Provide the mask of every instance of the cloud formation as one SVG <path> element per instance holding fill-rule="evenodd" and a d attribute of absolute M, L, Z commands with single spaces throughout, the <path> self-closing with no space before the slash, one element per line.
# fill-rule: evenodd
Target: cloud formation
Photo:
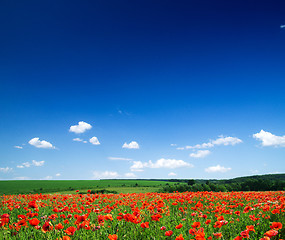
<path fill-rule="evenodd" d="M 125 142 L 122 147 L 122 148 L 133 149 L 139 149 L 139 145 L 136 141 L 132 141 L 128 144 Z"/>
<path fill-rule="evenodd" d="M 78 122 L 78 125 L 74 125 L 70 127 L 69 131 L 72 132 L 79 134 L 80 133 L 84 133 L 86 131 L 91 129 L 92 127 L 91 125 L 83 121 L 79 121 L 81 122 Z"/>
<path fill-rule="evenodd" d="M 0 172 L 6 173 L 12 170 L 12 168 L 7 167 L 5 168 L 0 168 Z"/>
<path fill-rule="evenodd" d="M 94 145 L 100 145 L 100 143 L 97 137 L 93 136 L 95 137 L 90 138 L 89 142 Z"/>
<path fill-rule="evenodd" d="M 147 167 L 147 163 L 143 163 L 140 161 L 134 161 L 132 166 L 130 168 L 131 171 L 140 172 L 144 171 L 143 168 L 146 167 Z"/>
<path fill-rule="evenodd" d="M 24 176 L 20 176 L 22 177 L 16 177 L 13 179 L 18 180 L 29 180 L 31 178 Z"/>
<path fill-rule="evenodd" d="M 124 176 L 128 178 L 133 178 L 138 177 L 133 173 L 125 173 Z"/>
<path fill-rule="evenodd" d="M 233 146 L 237 144 L 242 143 L 242 140 L 238 138 L 234 137 L 225 137 L 222 135 L 215 140 L 210 140 L 209 142 L 200 144 L 197 144 L 193 146 L 178 147 L 177 149 L 179 150 L 190 149 L 198 149 L 211 148 L 215 146 L 222 145 L 226 146 L 231 145 Z"/>
<path fill-rule="evenodd" d="M 119 177 L 119 174 L 117 172 L 113 171 L 107 171 L 103 172 L 93 171 L 93 178 L 96 179 L 111 179 Z"/>
<path fill-rule="evenodd" d="M 167 175 L 170 176 L 177 176 L 177 174 L 173 172 L 171 172 Z"/>
<path fill-rule="evenodd" d="M 199 150 L 195 153 L 192 153 L 188 156 L 195 158 L 203 158 L 210 154 L 211 152 L 208 150 Z"/>
<path fill-rule="evenodd" d="M 171 169 L 185 167 L 193 167 L 193 165 L 182 160 L 171 159 L 167 159 L 161 158 L 155 162 L 149 161 L 148 162 L 134 161 L 132 166 L 130 168 L 131 171 L 143 171 L 144 168 L 166 168 Z"/>
<path fill-rule="evenodd" d="M 38 140 L 40 139 L 36 137 L 34 138 L 32 138 L 28 143 L 33 146 L 37 148 L 53 149 L 55 149 L 55 148 L 51 143 L 44 140 L 40 141 L 42 140 Z"/>
<path fill-rule="evenodd" d="M 86 143 L 88 142 L 84 140 L 79 138 L 74 138 L 73 141 L 81 142 Z"/>
<path fill-rule="evenodd" d="M 115 157 L 108 157 L 109 160 L 116 160 L 129 161 L 134 160 L 129 158 Z"/>
<path fill-rule="evenodd" d="M 219 172 L 224 173 L 231 170 L 231 168 L 227 168 L 223 166 L 217 165 L 216 166 L 212 166 L 205 169 L 206 172 L 210 173 Z"/>
<path fill-rule="evenodd" d="M 47 176 L 42 179 L 44 180 L 52 180 L 54 178 L 51 176 Z"/>
<path fill-rule="evenodd" d="M 23 165 L 18 165 L 17 168 L 28 168 L 32 166 L 34 166 L 38 167 L 43 166 L 45 161 L 38 161 L 32 160 L 31 164 L 30 162 L 25 162 L 21 164 Z"/>
<path fill-rule="evenodd" d="M 24 149 L 23 148 L 22 146 L 14 146 L 14 148 L 20 149 Z"/>
<path fill-rule="evenodd" d="M 277 136 L 269 132 L 267 132 L 263 130 L 262 129 L 259 133 L 253 134 L 253 137 L 258 140 L 261 141 L 261 145 L 264 146 L 284 147 L 285 147 L 285 135 L 283 136 Z"/>

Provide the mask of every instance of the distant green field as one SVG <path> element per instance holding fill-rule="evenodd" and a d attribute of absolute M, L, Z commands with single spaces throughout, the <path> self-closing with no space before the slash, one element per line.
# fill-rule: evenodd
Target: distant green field
<path fill-rule="evenodd" d="M 17 180 L 13 181 L 0 181 L 0 194 L 15 194 L 38 193 L 46 193 L 59 192 L 74 193 L 76 189 L 81 191 L 89 189 L 94 190 L 106 189 L 112 191 L 116 191 L 119 193 L 147 192 L 156 191 L 167 184 L 172 185 L 176 183 L 172 182 L 162 181 L 136 180 Z"/>

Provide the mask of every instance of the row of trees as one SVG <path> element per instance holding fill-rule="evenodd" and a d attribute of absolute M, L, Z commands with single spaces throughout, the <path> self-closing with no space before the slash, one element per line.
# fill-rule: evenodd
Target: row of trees
<path fill-rule="evenodd" d="M 178 183 L 174 185 L 167 185 L 163 187 L 162 192 L 171 192 L 176 191 L 180 192 L 191 191 L 197 192 L 195 191 L 212 191 L 216 192 L 223 191 L 221 192 L 232 191 L 272 191 L 285 190 L 285 181 L 275 180 L 250 179 L 247 180 L 242 182 L 228 183 L 214 183 L 210 181 L 208 181 L 205 183 L 196 183 L 195 180 L 189 180 L 188 179 L 187 184 L 183 183 Z"/>

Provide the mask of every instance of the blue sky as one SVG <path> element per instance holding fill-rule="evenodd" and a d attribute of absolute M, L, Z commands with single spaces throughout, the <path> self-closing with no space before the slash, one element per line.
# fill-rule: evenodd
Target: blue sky
<path fill-rule="evenodd" d="M 284 1 L 209 1 L 60 1 L 54 2 L 32 1 L 1 1 L 0 6 L 0 130 L 0 179 L 88 179 L 111 178 L 224 178 L 271 173 L 284 173 L 285 139 L 285 71 L 285 28 Z"/>

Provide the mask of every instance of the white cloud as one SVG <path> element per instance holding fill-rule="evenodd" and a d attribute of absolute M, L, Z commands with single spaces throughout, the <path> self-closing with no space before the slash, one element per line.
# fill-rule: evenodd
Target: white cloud
<path fill-rule="evenodd" d="M 196 153 L 192 153 L 189 155 L 190 157 L 199 158 L 203 158 L 210 154 L 211 152 L 208 150 L 198 150 Z"/>
<path fill-rule="evenodd" d="M 20 149 L 24 149 L 23 148 L 22 146 L 14 146 L 14 148 Z"/>
<path fill-rule="evenodd" d="M 234 137 L 225 137 L 221 135 L 220 137 L 215 140 L 210 140 L 209 142 L 200 144 L 195 144 L 197 145 L 191 146 L 181 147 L 177 148 L 178 150 L 189 149 L 198 149 L 211 148 L 217 145 L 222 145 L 226 146 L 231 145 L 233 146 L 237 144 L 242 143 L 242 140 L 238 138 Z"/>
<path fill-rule="evenodd" d="M 135 161 L 134 161 L 132 166 L 130 168 L 131 171 L 143 171 L 143 168 L 166 168 L 171 169 L 185 167 L 193 167 L 193 165 L 182 160 L 170 159 L 166 159 L 162 158 L 153 163 L 151 160 L 147 162 Z"/>
<path fill-rule="evenodd" d="M 175 149 L 180 150 L 184 150 L 186 148 L 182 147 L 178 147 Z"/>
<path fill-rule="evenodd" d="M 12 168 L 7 167 L 5 168 L 0 168 L 0 172 L 6 173 L 12 170 Z"/>
<path fill-rule="evenodd" d="M 280 28 L 282 28 L 280 29 L 285 28 L 285 25 L 281 25 Z"/>
<path fill-rule="evenodd" d="M 37 167 L 42 166 L 43 166 L 45 161 L 38 161 L 32 160 L 32 164 Z"/>
<path fill-rule="evenodd" d="M 23 167 L 27 167 L 27 168 L 31 166 L 31 163 L 27 162 L 26 162 L 22 164 Z"/>
<path fill-rule="evenodd" d="M 189 149 L 194 149 L 209 148 L 214 147 L 214 143 L 213 145 L 210 141 L 209 143 L 197 144 L 194 146 L 187 146 L 184 148 Z"/>
<path fill-rule="evenodd" d="M 251 170 L 249 171 L 253 174 L 258 174 L 260 172 L 257 170 Z"/>
<path fill-rule="evenodd" d="M 170 144 L 170 146 L 177 146 L 177 144 Z"/>
<path fill-rule="evenodd" d="M 15 180 L 29 180 L 31 178 L 24 176 L 20 176 L 22 177 L 15 177 Z"/>
<path fill-rule="evenodd" d="M 28 162 L 21 163 L 23 164 L 21 165 L 17 165 L 17 168 L 26 168 L 24 167 L 28 168 L 32 166 L 34 166 L 38 167 L 43 166 L 45 161 L 38 161 L 32 160 L 32 163 Z"/>
<path fill-rule="evenodd" d="M 57 177 L 62 176 L 60 175 L 62 174 L 58 173 L 54 175 Z"/>
<path fill-rule="evenodd" d="M 226 137 L 220 136 L 219 138 L 213 141 L 212 140 L 212 144 L 217 145 L 223 145 L 228 146 L 226 145 L 231 145 L 233 146 L 237 144 L 242 143 L 242 140 L 238 138 L 234 137 Z"/>
<path fill-rule="evenodd" d="M 150 160 L 148 163 L 148 167 L 153 168 L 172 168 L 189 167 L 193 167 L 193 165 L 182 160 L 170 159 L 166 159 L 162 158 L 153 163 Z"/>
<path fill-rule="evenodd" d="M 216 172 L 220 172 L 224 173 L 231 170 L 231 168 L 227 168 L 219 165 L 215 166 L 212 166 L 205 169 L 206 172 L 211 173 Z"/>
<path fill-rule="evenodd" d="M 93 136 L 95 137 L 90 138 L 89 142 L 94 145 L 100 145 L 100 143 L 97 137 Z"/>
<path fill-rule="evenodd" d="M 177 176 L 177 174 L 173 172 L 171 172 L 167 175 L 170 176 Z"/>
<path fill-rule="evenodd" d="M 47 176 L 42 179 L 46 180 L 50 180 L 54 178 L 51 176 Z"/>
<path fill-rule="evenodd" d="M 139 149 L 139 145 L 136 141 L 132 141 L 128 144 L 125 142 L 122 147 L 122 148 L 133 149 Z"/>
<path fill-rule="evenodd" d="M 269 132 L 267 132 L 263 130 L 262 129 L 259 133 L 253 134 L 253 137 L 258 140 L 261 141 L 261 145 L 264 146 L 270 146 L 281 147 L 285 147 L 285 135 L 283 136 L 277 136 Z"/>
<path fill-rule="evenodd" d="M 134 161 L 132 166 L 130 168 L 131 171 L 141 172 L 144 171 L 143 168 L 146 167 L 147 164 L 145 163 L 140 162 L 142 161 Z"/>
<path fill-rule="evenodd" d="M 129 158 L 115 157 L 108 157 L 109 160 L 118 160 L 129 161 L 134 160 Z"/>
<path fill-rule="evenodd" d="M 124 176 L 128 178 L 133 178 L 138 177 L 133 173 L 125 173 Z"/>
<path fill-rule="evenodd" d="M 72 132 L 76 133 L 80 134 L 78 133 L 83 133 L 88 130 L 92 128 L 93 127 L 89 124 L 83 121 L 79 121 L 81 122 L 78 122 L 78 125 L 74 125 L 70 127 L 69 131 Z"/>
<path fill-rule="evenodd" d="M 82 142 L 86 143 L 87 142 L 82 139 L 78 138 L 74 138 L 73 141 Z"/>
<path fill-rule="evenodd" d="M 39 138 L 36 137 L 32 139 L 29 142 L 29 144 L 38 148 L 48 148 L 55 149 L 55 148 L 51 143 L 44 140 L 40 141 Z"/>
<path fill-rule="evenodd" d="M 93 174 L 93 178 L 96 179 L 111 179 L 119 177 L 119 174 L 116 172 L 110 171 L 100 172 L 94 171 Z"/>

